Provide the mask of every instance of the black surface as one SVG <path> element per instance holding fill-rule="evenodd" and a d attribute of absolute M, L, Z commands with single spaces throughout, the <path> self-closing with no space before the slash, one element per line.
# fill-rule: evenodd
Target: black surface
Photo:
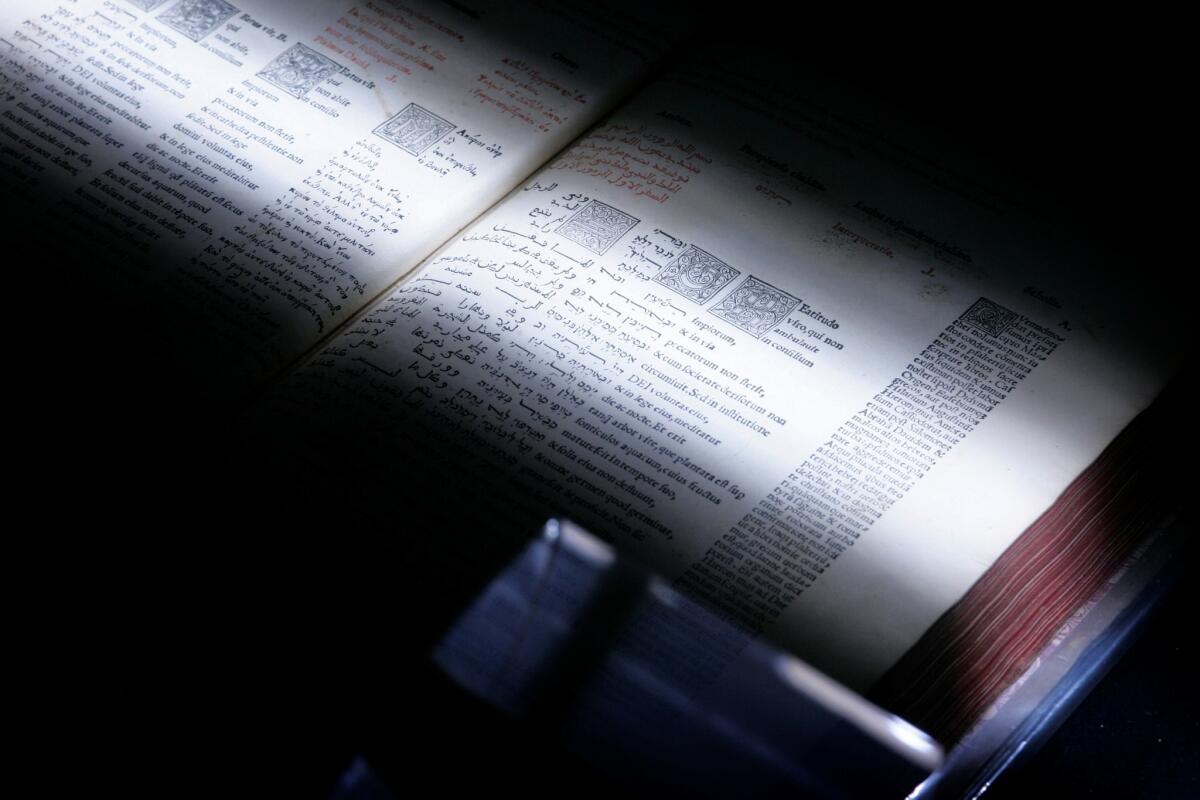
<path fill-rule="evenodd" d="M 1200 649 L 1195 638 L 1197 603 L 1195 597 L 1196 549 L 1193 543 L 1191 552 L 1180 558 L 1184 570 L 1134 644 L 1060 728 L 1030 760 L 1017 765 L 995 782 L 986 796 L 1006 800 L 1039 796 L 1144 800 L 1200 797 L 1200 690 L 1196 678 Z"/>

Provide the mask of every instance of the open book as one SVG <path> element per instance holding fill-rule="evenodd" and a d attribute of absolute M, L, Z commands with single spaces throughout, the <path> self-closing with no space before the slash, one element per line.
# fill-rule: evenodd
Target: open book
<path fill-rule="evenodd" d="M 380 548 L 401 565 L 395 592 L 428 610 L 413 625 L 434 632 L 549 515 L 567 516 L 852 688 L 865 692 L 901 660 L 1164 387 L 1189 344 L 1180 320 L 1147 283 L 1115 285 L 1082 243 L 1047 224 L 1002 187 L 961 172 L 949 151 L 923 152 L 903 125 L 794 70 L 782 56 L 688 42 L 688 18 L 647 7 L 628 17 L 570 3 L 276 2 L 269 0 L 78 0 L 56 4 L 18 0 L 0 8 L 0 181 L 20 202 L 9 223 L 32 227 L 43 259 L 88 252 L 87 269 L 66 275 L 97 351 L 167 414 L 235 420 L 237 496 L 272 526 L 317 525 Z M 1000 685 L 991 687 L 936 734 L 953 739 Z"/>

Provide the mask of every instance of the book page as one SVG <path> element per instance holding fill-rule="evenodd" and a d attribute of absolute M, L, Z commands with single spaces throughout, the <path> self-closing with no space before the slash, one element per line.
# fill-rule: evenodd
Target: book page
<path fill-rule="evenodd" d="M 276 0 L 69 0 L 48 3 L 19 0 L 0 9 L 0 172 L 11 206 L 4 219 L 62 284 L 84 284 L 77 294 L 110 306 L 111 316 L 135 315 L 145 320 L 143 344 L 119 346 L 139 353 L 154 346 L 200 397 L 227 403 L 295 359 L 582 132 L 644 76 L 688 26 L 647 7 L 633 23 L 618 15 L 601 17 L 569 4 Z"/>
<path fill-rule="evenodd" d="M 905 146 L 899 123 L 879 126 L 834 91 L 801 81 L 786 64 L 709 52 L 695 57 L 630 101 L 462 234 L 290 377 L 251 420 L 299 465 L 283 504 L 304 502 L 299 486 L 322 487 L 305 509 L 356 522 L 424 572 L 436 556 L 449 575 L 500 542 L 534 534 L 537 518 L 560 512 L 633 554 L 689 593 L 711 600 L 752 631 L 771 636 L 812 664 L 860 691 L 875 681 L 1159 391 L 1188 340 L 1155 288 L 1095 259 L 1087 243 L 942 160 Z M 403 524 L 417 507 L 444 520 L 446 528 Z M 440 577 L 424 588 L 446 590 Z"/>

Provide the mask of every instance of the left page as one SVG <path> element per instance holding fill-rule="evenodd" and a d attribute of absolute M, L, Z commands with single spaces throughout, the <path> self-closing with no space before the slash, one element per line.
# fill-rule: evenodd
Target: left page
<path fill-rule="evenodd" d="M 193 408 L 230 405 L 304 352 L 599 118 L 652 69 L 687 26 L 640 7 L 635 23 L 622 14 L 596 15 L 561 4 L 281 0 L 9 0 L 0 11 L 0 184 L 7 200 L 4 222 L 31 259 L 48 265 L 54 293 L 69 292 L 73 330 L 64 345 L 73 349 L 79 335 L 144 364 L 143 380 L 164 382 Z"/>

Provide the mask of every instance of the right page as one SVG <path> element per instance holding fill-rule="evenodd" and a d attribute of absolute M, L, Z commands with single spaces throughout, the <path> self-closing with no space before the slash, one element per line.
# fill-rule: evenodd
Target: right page
<path fill-rule="evenodd" d="M 295 507 L 302 484 L 323 487 L 302 505 L 368 530 L 422 575 L 479 577 L 505 553 L 549 514 L 565 513 L 674 581 L 853 688 L 866 689 L 905 652 L 1164 385 L 1190 341 L 1177 315 L 1151 283 L 1100 261 L 1088 243 L 1004 187 L 967 176 L 947 149 L 919 151 L 904 124 L 770 58 L 714 50 L 696 55 L 637 96 L 453 241 L 282 384 L 248 422 L 288 455 L 282 502 Z M 418 583 L 417 595 L 468 591 L 441 577 Z M 403 525 L 398 508 L 420 508 L 420 524 Z"/>

